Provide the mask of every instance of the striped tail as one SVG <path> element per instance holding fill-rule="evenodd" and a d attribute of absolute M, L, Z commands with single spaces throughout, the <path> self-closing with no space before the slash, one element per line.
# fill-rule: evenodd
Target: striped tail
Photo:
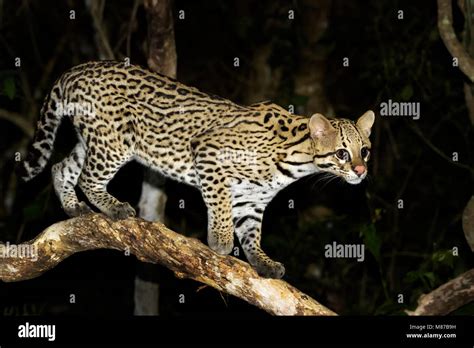
<path fill-rule="evenodd" d="M 26 158 L 18 167 L 17 174 L 25 181 L 29 181 L 42 171 L 45 167 L 52 153 L 57 130 L 61 122 L 62 117 L 56 111 L 56 101 L 60 101 L 60 90 L 58 84 L 56 84 L 46 99 L 41 110 L 40 119 L 37 124 L 37 128 L 35 134 L 33 142 L 30 144 Z"/>

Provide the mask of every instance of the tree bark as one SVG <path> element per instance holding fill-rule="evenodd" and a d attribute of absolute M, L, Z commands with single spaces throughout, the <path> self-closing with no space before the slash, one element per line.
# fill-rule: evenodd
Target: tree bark
<path fill-rule="evenodd" d="M 177 57 L 175 43 L 174 27 L 172 11 L 172 4 L 171 0 L 145 0 L 144 4 L 147 12 L 148 20 L 148 42 L 149 46 L 148 57 L 148 66 L 153 70 L 164 74 L 175 79 L 177 71 Z"/>
<path fill-rule="evenodd" d="M 453 28 L 452 7 L 452 0 L 438 0 L 438 27 L 441 38 L 449 52 L 453 57 L 458 59 L 459 68 L 469 78 L 470 82 L 474 82 L 474 61 L 466 51 L 456 36 Z"/>
<path fill-rule="evenodd" d="M 328 53 L 319 43 L 328 27 L 329 23 L 332 1 L 328 0 L 321 0 L 317 1 L 307 0 L 303 0 L 300 4 L 302 9 L 301 18 L 299 25 L 300 34 L 304 43 L 300 49 L 298 69 L 294 77 L 295 91 L 297 95 L 304 96 L 308 98 L 305 108 L 302 112 L 310 115 L 317 112 L 322 113 L 329 116 L 333 116 L 334 112 L 333 108 L 326 96 L 325 81 Z"/>
<path fill-rule="evenodd" d="M 472 57 L 474 53 L 474 24 L 472 18 L 473 10 L 471 5 L 470 0 L 458 0 L 458 6 L 463 14 L 465 22 L 465 28 L 462 34 L 462 42 L 468 55 Z M 471 124 L 474 125 L 474 108 L 473 87 L 473 83 L 468 81 L 464 82 L 464 94 L 469 117 Z"/>
<path fill-rule="evenodd" d="M 190 278 L 208 285 L 218 290 L 238 297 L 274 315 L 335 315 L 335 313 L 284 281 L 280 280 L 262 278 L 246 263 L 231 256 L 223 256 L 216 253 L 196 239 L 186 237 L 170 230 L 158 222 L 153 223 L 140 219 L 131 218 L 126 220 L 114 221 L 101 214 L 91 214 L 56 223 L 45 230 L 33 240 L 21 245 L 0 244 L 0 254 L 3 260 L 0 266 L 0 280 L 7 282 L 19 281 L 37 277 L 71 255 L 81 251 L 104 248 L 122 250 L 134 255 L 142 261 L 160 264 L 172 270 L 179 278 Z M 28 247 L 30 254 L 18 255 L 13 253 L 19 246 Z"/>
<path fill-rule="evenodd" d="M 467 242 L 472 252 L 473 251 L 474 253 L 474 196 L 471 196 L 471 197 L 466 206 L 463 212 L 462 218 L 462 222 L 464 234 Z"/>
<path fill-rule="evenodd" d="M 410 315 L 418 316 L 421 315 L 446 315 L 468 303 L 474 300 L 474 269 L 471 269 L 446 283 L 429 293 L 421 296 L 418 300 L 418 307 L 413 311 L 405 311 Z"/>

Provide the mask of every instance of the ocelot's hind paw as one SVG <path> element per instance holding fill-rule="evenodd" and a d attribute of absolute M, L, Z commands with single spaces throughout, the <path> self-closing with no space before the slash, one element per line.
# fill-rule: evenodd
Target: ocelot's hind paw
<path fill-rule="evenodd" d="M 78 202 L 78 203 L 73 206 L 75 207 L 69 208 L 64 208 L 65 211 L 67 215 L 71 217 L 75 217 L 92 213 L 95 212 L 84 202 Z"/>
<path fill-rule="evenodd" d="M 109 213 L 109 217 L 115 220 L 119 220 L 126 219 L 130 217 L 134 217 L 136 216 L 136 212 L 134 208 L 128 203 L 127 202 L 123 202 L 116 205 L 111 208 Z"/>
<path fill-rule="evenodd" d="M 221 255 L 227 255 L 231 253 L 233 249 L 233 241 L 228 243 L 219 243 L 211 241 L 208 241 L 209 245 L 210 248 L 217 253 Z"/>
<path fill-rule="evenodd" d="M 269 260 L 265 260 L 265 261 L 258 264 L 254 266 L 254 267 L 259 275 L 266 278 L 270 278 L 279 279 L 283 277 L 285 273 L 285 268 L 283 264 L 282 263 Z"/>

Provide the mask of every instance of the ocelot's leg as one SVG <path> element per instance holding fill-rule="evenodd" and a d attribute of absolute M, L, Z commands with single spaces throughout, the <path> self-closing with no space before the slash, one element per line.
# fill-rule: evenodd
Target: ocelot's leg
<path fill-rule="evenodd" d="M 261 229 L 263 218 L 263 212 L 270 199 L 264 196 L 260 197 L 258 195 L 254 196 L 244 196 L 233 201 L 233 214 L 236 234 L 247 258 L 250 263 L 257 271 L 259 275 L 270 278 L 282 278 L 285 272 L 284 264 L 271 260 L 260 247 L 261 237 Z"/>
<path fill-rule="evenodd" d="M 234 229 L 232 221 L 231 198 L 229 188 L 222 184 L 217 185 L 213 184 L 212 181 L 205 180 L 201 182 L 202 194 L 208 210 L 208 243 L 209 247 L 218 253 L 224 255 L 228 254 L 232 251 L 234 243 Z"/>
<path fill-rule="evenodd" d="M 130 157 L 118 151 L 112 157 L 111 153 L 105 161 L 107 149 L 102 148 L 89 148 L 86 155 L 85 164 L 79 180 L 79 185 L 91 203 L 98 207 L 105 214 L 114 219 L 124 219 L 135 215 L 135 210 L 126 202 L 121 202 L 107 192 L 107 185 L 122 165 L 129 161 Z"/>
<path fill-rule="evenodd" d="M 79 202 L 74 188 L 77 183 L 83 167 L 85 156 L 85 147 L 80 141 L 75 147 L 69 156 L 62 161 L 52 166 L 53 183 L 57 195 L 65 212 L 70 216 L 76 216 L 92 212 L 91 208 L 84 202 Z"/>
<path fill-rule="evenodd" d="M 201 192 L 208 211 L 208 244 L 210 248 L 220 254 L 229 254 L 232 250 L 234 243 L 234 229 L 232 221 L 231 192 L 225 181 L 220 181 L 223 176 L 222 169 L 218 166 L 205 166 L 198 163 L 205 158 L 204 151 L 199 154 L 195 155 L 195 168 L 200 180 Z"/>

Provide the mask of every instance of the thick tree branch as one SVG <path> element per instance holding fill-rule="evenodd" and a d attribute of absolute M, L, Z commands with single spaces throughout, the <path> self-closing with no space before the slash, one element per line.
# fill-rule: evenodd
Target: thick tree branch
<path fill-rule="evenodd" d="M 0 264 L 0 280 L 8 282 L 30 279 L 38 276 L 52 268 L 71 255 L 81 251 L 104 248 L 122 250 L 128 250 L 142 261 L 160 264 L 172 270 L 180 277 L 193 279 L 240 298 L 274 315 L 336 315 L 333 312 L 282 280 L 261 278 L 247 263 L 230 256 L 220 256 L 196 239 L 186 237 L 172 231 L 159 222 L 152 223 L 141 219 L 132 219 L 113 221 L 100 214 L 92 214 L 86 216 L 65 220 L 49 227 L 33 240 L 26 243 L 35 254 L 22 257 L 12 254 L 11 250 L 19 246 L 0 244 L 0 254 L 3 258 Z"/>
<path fill-rule="evenodd" d="M 440 35 L 446 47 L 452 56 L 458 59 L 459 69 L 471 80 L 469 81 L 474 82 L 474 61 L 462 45 L 457 38 L 453 28 L 452 7 L 452 0 L 438 0 L 438 27 Z"/>
<path fill-rule="evenodd" d="M 410 315 L 446 315 L 466 304 L 474 300 L 474 269 L 472 269 L 451 280 L 429 293 L 421 296 L 418 300 L 418 307 L 413 311 L 405 311 Z"/>

